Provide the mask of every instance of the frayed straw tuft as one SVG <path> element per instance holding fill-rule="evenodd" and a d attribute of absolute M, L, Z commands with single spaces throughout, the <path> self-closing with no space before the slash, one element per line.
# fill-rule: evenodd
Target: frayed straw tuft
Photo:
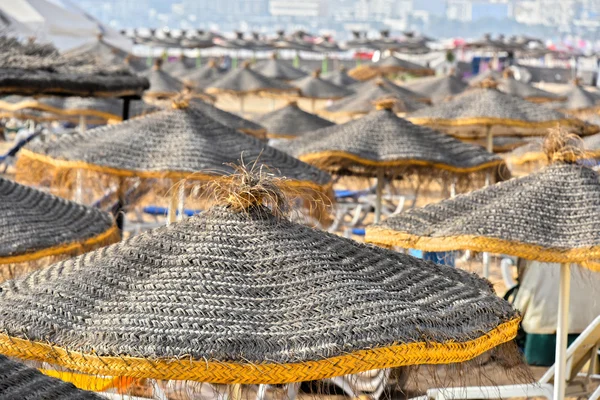
<path fill-rule="evenodd" d="M 475 84 L 474 87 L 478 88 L 489 89 L 497 89 L 499 85 L 498 81 L 492 78 L 487 78 Z"/>
<path fill-rule="evenodd" d="M 173 109 L 181 110 L 182 109 L 187 109 L 189 106 L 189 98 L 188 96 L 180 95 L 172 100 L 171 107 Z"/>
<path fill-rule="evenodd" d="M 392 110 L 401 102 L 398 98 L 392 97 L 385 97 L 387 98 L 382 98 L 377 100 L 373 102 L 375 106 L 376 110 Z"/>
<path fill-rule="evenodd" d="M 583 141 L 577 134 L 571 132 L 567 129 L 563 127 L 558 127 L 550 129 L 543 143 L 542 149 L 550 163 L 555 162 L 574 163 L 578 160 L 584 158 L 586 154 Z"/>

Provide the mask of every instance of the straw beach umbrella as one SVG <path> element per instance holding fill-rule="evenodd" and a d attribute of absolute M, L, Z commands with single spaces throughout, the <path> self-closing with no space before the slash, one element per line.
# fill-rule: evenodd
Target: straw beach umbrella
<path fill-rule="evenodd" d="M 515 95 L 531 102 L 538 103 L 542 103 L 564 101 L 565 97 L 535 87 L 527 83 L 514 79 L 511 70 L 505 70 L 503 74 L 503 78 L 499 80 L 498 89 L 505 93 Z"/>
<path fill-rule="evenodd" d="M 267 131 L 266 128 L 252 121 L 243 118 L 237 115 L 230 113 L 219 108 L 200 99 L 191 99 L 190 102 L 193 106 L 195 108 L 202 111 L 206 115 L 212 119 L 224 125 L 260 139 L 265 139 Z"/>
<path fill-rule="evenodd" d="M 198 89 L 203 89 L 207 87 L 212 83 L 222 77 L 224 73 L 219 69 L 217 64 L 215 60 L 210 60 L 207 64 L 199 68 L 190 71 L 182 77 L 182 80 L 188 85 L 193 88 Z"/>
<path fill-rule="evenodd" d="M 600 231 L 600 215 L 597 211 L 600 207 L 600 176 L 591 169 L 577 164 L 577 159 L 585 154 L 572 144 L 577 142 L 562 133 L 552 132 L 546 143 L 547 156 L 553 163 L 542 170 L 523 177 L 496 184 L 476 191 L 389 218 L 381 224 L 367 228 L 366 240 L 373 243 L 419 249 L 426 251 L 443 251 L 465 249 L 507 254 L 531 260 L 561 264 L 556 352 L 556 376 L 554 380 L 554 399 L 563 399 L 565 395 L 565 374 L 567 338 L 567 314 L 569 309 L 570 263 L 577 263 L 596 271 L 600 270 Z"/>
<path fill-rule="evenodd" d="M 293 155 L 301 160 L 338 175 L 350 175 L 377 178 L 376 220 L 379 220 L 381 213 L 381 198 L 385 177 L 391 178 L 413 174 L 420 176 L 436 176 L 461 175 L 467 177 L 472 182 L 472 174 L 480 172 L 484 174 L 496 168 L 503 163 L 502 159 L 477 146 L 465 143 L 425 127 L 418 126 L 396 116 L 392 110 L 395 99 L 380 100 L 376 105 L 377 110 L 362 118 L 343 124 L 317 130 L 289 143 L 286 149 Z"/>
<path fill-rule="evenodd" d="M 0 280 L 10 279 L 39 267 L 36 262 L 75 255 L 118 241 L 119 233 L 110 215 L 97 209 L 87 207 L 5 179 L 0 177 L 0 232 L 2 239 L 0 243 Z"/>
<path fill-rule="evenodd" d="M 488 152 L 493 150 L 493 136 L 543 136 L 548 128 L 558 126 L 570 127 L 582 135 L 588 135 L 598 132 L 598 127 L 567 116 L 543 106 L 529 102 L 516 96 L 503 93 L 497 90 L 498 82 L 489 80 L 481 83 L 479 87 L 468 90 L 451 100 L 426 109 L 419 110 L 409 115 L 408 119 L 414 123 L 431 127 L 462 139 L 473 140 L 486 139 Z"/>
<path fill-rule="evenodd" d="M 244 110 L 244 99 L 247 94 L 268 94 L 277 96 L 279 95 L 286 96 L 293 95 L 298 93 L 298 89 L 286 83 L 273 79 L 267 77 L 249 68 L 250 64 L 246 61 L 241 68 L 235 69 L 230 71 L 218 80 L 214 82 L 207 87 L 206 92 L 210 94 L 230 94 L 238 97 L 240 101 L 240 112 L 243 116 Z"/>
<path fill-rule="evenodd" d="M 269 59 L 264 61 L 259 62 L 252 68 L 262 75 L 272 79 L 288 81 L 299 79 L 305 77 L 307 74 L 303 71 L 288 64 L 286 61 L 278 59 L 277 53 L 273 53 Z"/>
<path fill-rule="evenodd" d="M 340 66 L 340 67 L 330 72 L 322 74 L 321 78 L 334 84 L 342 87 L 346 87 L 354 84 L 360 82 L 350 77 L 345 66 Z"/>
<path fill-rule="evenodd" d="M 36 143 L 23 150 L 17 162 L 17 179 L 24 180 L 48 176 L 63 187 L 78 188 L 85 181 L 92 185 L 99 185 L 102 192 L 108 187 L 115 187 L 121 204 L 125 206 L 124 191 L 140 181 L 152 180 L 154 193 L 159 193 L 182 179 L 203 189 L 206 183 L 218 177 L 231 174 L 240 162 L 269 169 L 276 175 L 286 176 L 299 192 L 305 191 L 322 201 L 329 192 L 331 176 L 265 144 L 258 139 L 217 122 L 200 108 L 186 102 L 174 102 L 172 108 L 118 124 L 95 128 L 78 135 L 64 135 L 58 139 L 47 143 Z M 174 193 L 173 201 L 177 201 L 179 208 L 183 208 L 182 193 Z"/>
<path fill-rule="evenodd" d="M 9 399 L 46 400 L 48 399 L 59 400 L 101 400 L 105 398 L 94 393 L 78 389 L 73 385 L 62 380 L 44 375 L 38 370 L 25 365 L 0 354 L 0 398 Z"/>
<path fill-rule="evenodd" d="M 447 100 L 452 97 L 463 92 L 468 86 L 468 85 L 458 78 L 452 75 L 445 75 L 447 76 L 435 77 L 427 77 L 413 80 L 404 85 L 405 87 L 430 99 L 434 103 L 438 103 Z"/>
<path fill-rule="evenodd" d="M 342 98 L 351 95 L 353 92 L 343 87 L 341 87 L 320 78 L 320 68 L 308 76 L 291 82 L 289 83 L 300 90 L 300 97 L 311 100 L 311 111 L 315 113 L 315 100 L 333 100 Z"/>
<path fill-rule="evenodd" d="M 392 55 L 382 59 L 374 63 L 359 66 L 349 71 L 348 75 L 353 78 L 359 80 L 368 80 L 378 76 L 383 76 L 391 74 L 406 73 L 417 76 L 429 76 L 434 75 L 434 71 L 430 69 L 409 61 L 401 59 Z"/>
<path fill-rule="evenodd" d="M 355 94 L 346 97 L 335 102 L 323 110 L 322 114 L 326 116 L 337 117 L 353 117 L 367 114 L 375 109 L 374 102 L 383 98 L 396 97 L 399 101 L 395 105 L 395 111 L 399 113 L 406 113 L 426 108 L 429 102 L 429 99 L 408 89 L 398 86 L 386 79 L 382 78 L 378 78 L 377 80 L 365 82 L 357 89 Z"/>
<path fill-rule="evenodd" d="M 336 125 L 332 122 L 322 118 L 314 114 L 309 113 L 299 108 L 296 102 L 292 101 L 287 106 L 263 115 L 255 120 L 266 128 L 268 137 L 272 139 L 294 139 L 300 137 L 305 133 L 329 126 Z"/>
<path fill-rule="evenodd" d="M 520 318 L 518 312 L 494 294 L 488 282 L 472 274 L 359 243 L 288 221 L 286 215 L 285 182 L 261 175 L 239 174 L 229 184 L 221 182 L 217 206 L 195 217 L 127 239 L 103 250 L 51 266 L 43 272 L 0 286 L 0 352 L 9 356 L 46 362 L 88 374 L 140 378 L 187 380 L 227 384 L 280 384 L 321 379 L 377 369 L 424 364 L 444 364 L 468 361 L 490 350 L 501 360 L 512 360 L 517 350 L 510 342 L 515 336 Z M 235 389 L 233 398 L 240 399 L 240 389 Z"/>
<path fill-rule="evenodd" d="M 159 58 L 155 59 L 153 67 L 149 71 L 144 74 L 150 83 L 150 88 L 144 93 L 144 97 L 150 99 L 165 99 L 172 98 L 180 94 L 185 88 L 184 84 L 178 79 L 170 75 L 162 69 L 163 60 Z"/>
<path fill-rule="evenodd" d="M 580 84 L 579 80 L 577 80 L 571 85 L 570 89 L 562 95 L 567 99 L 563 102 L 556 104 L 556 108 L 562 112 L 575 115 L 583 115 L 595 113 L 600 109 L 600 95 L 589 91 L 583 88 Z"/>

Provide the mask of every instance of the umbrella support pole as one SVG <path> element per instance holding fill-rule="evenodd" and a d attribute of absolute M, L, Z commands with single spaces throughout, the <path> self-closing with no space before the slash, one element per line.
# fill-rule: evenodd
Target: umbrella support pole
<path fill-rule="evenodd" d="M 81 169 L 77 169 L 76 172 L 75 181 L 74 196 L 73 200 L 78 203 L 82 204 L 83 202 L 83 196 L 82 181 L 83 181 Z"/>
<path fill-rule="evenodd" d="M 452 198 L 456 197 L 456 185 L 457 179 L 455 178 L 453 178 L 450 188 L 450 198 Z"/>
<path fill-rule="evenodd" d="M 183 220 L 184 214 L 185 192 L 185 182 L 183 181 L 179 183 L 177 190 L 177 210 L 178 214 L 177 217 L 177 221 L 179 221 Z"/>
<path fill-rule="evenodd" d="M 489 279 L 490 273 L 490 253 L 485 251 L 482 255 L 483 261 L 482 260 L 483 268 L 483 276 L 485 279 Z"/>
<path fill-rule="evenodd" d="M 126 192 L 125 184 L 123 177 L 119 181 L 117 191 L 117 198 L 118 198 L 116 207 L 114 210 L 114 214 L 116 225 L 121 232 L 123 231 L 125 223 L 125 214 Z"/>
<path fill-rule="evenodd" d="M 374 222 L 379 223 L 381 219 L 382 205 L 382 200 L 384 181 L 384 170 L 379 170 L 377 174 L 376 193 L 375 214 L 375 218 Z"/>
<path fill-rule="evenodd" d="M 491 125 L 487 125 L 486 128 L 486 148 L 488 152 L 493 153 L 493 140 L 492 127 Z"/>
<path fill-rule="evenodd" d="M 130 98 L 128 97 L 124 97 L 126 98 L 123 98 L 122 119 L 122 121 L 128 120 L 129 119 L 130 109 Z"/>
<path fill-rule="evenodd" d="M 244 117 L 244 96 L 240 96 L 240 116 Z"/>
<path fill-rule="evenodd" d="M 564 400 L 565 396 L 566 382 L 566 359 L 568 336 L 568 319 L 570 296 L 570 280 L 571 276 L 569 263 L 563 263 L 560 268 L 558 315 L 557 325 L 555 358 L 556 372 L 554 380 L 554 400 Z"/>
<path fill-rule="evenodd" d="M 314 114 L 316 110 L 316 101 L 313 97 L 311 100 L 311 110 L 313 111 L 310 111 Z"/>
<path fill-rule="evenodd" d="M 79 118 L 79 133 L 83 133 L 85 132 L 87 128 L 86 119 L 84 115 L 80 115 Z"/>
<path fill-rule="evenodd" d="M 173 183 L 171 190 L 171 194 L 169 198 L 169 203 L 167 213 L 167 226 L 177 221 L 177 212 L 179 201 L 178 196 L 179 198 L 179 186 L 177 183 Z"/>
<path fill-rule="evenodd" d="M 229 386 L 229 400 L 241 400 L 242 398 L 242 385 L 240 384 L 232 384 L 230 385 Z"/>
<path fill-rule="evenodd" d="M 276 99 L 273 97 L 271 100 L 271 111 L 274 111 L 276 108 Z"/>

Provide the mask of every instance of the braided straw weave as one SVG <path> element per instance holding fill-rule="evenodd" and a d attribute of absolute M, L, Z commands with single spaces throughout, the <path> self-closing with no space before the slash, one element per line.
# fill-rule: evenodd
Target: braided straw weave
<path fill-rule="evenodd" d="M 267 130 L 264 127 L 254 122 L 250 121 L 232 113 L 225 111 L 199 99 L 190 100 L 192 105 L 209 117 L 223 125 L 261 139 L 265 139 Z"/>
<path fill-rule="evenodd" d="M 413 80 L 407 83 L 405 87 L 415 92 L 420 94 L 424 97 L 430 98 L 434 104 L 447 100 L 451 97 L 463 92 L 468 86 L 468 85 L 458 78 L 451 75 L 445 75 L 447 76 L 435 77 L 427 77 Z"/>
<path fill-rule="evenodd" d="M 275 138 L 294 139 L 303 135 L 304 133 L 335 125 L 333 122 L 322 118 L 314 114 L 309 113 L 299 108 L 296 102 L 293 102 L 284 107 L 261 116 L 256 121 L 266 128 L 268 138 Z"/>
<path fill-rule="evenodd" d="M 206 88 L 206 92 L 211 94 L 226 93 L 240 95 L 252 93 L 259 93 L 263 92 L 289 94 L 294 94 L 298 92 L 298 89 L 288 84 L 265 76 L 256 71 L 251 69 L 245 64 L 240 68 L 231 70 L 218 80 L 213 82 Z"/>
<path fill-rule="evenodd" d="M 286 61 L 271 57 L 271 58 L 257 63 L 253 68 L 262 75 L 269 78 L 285 81 L 289 81 L 299 79 L 305 77 L 307 74 L 303 71 L 294 67 L 287 62 Z"/>
<path fill-rule="evenodd" d="M 396 104 L 396 112 L 410 112 L 426 108 L 429 100 L 410 90 L 396 85 L 386 79 L 377 79 L 379 80 L 366 82 L 356 89 L 356 93 L 336 101 L 325 109 L 324 115 L 356 115 L 367 114 L 375 109 L 374 102 L 383 98 L 395 97 L 402 101 Z"/>
<path fill-rule="evenodd" d="M 304 98 L 317 99 L 338 99 L 352 94 L 353 92 L 343 87 L 338 86 L 328 81 L 321 79 L 318 72 L 291 82 L 289 83 L 300 90 L 300 96 Z"/>
<path fill-rule="evenodd" d="M 519 321 L 518 312 L 494 294 L 489 283 L 475 275 L 349 240 L 292 222 L 257 203 L 267 197 L 279 204 L 278 193 L 251 187 L 223 198 L 237 200 L 226 206 L 218 206 L 198 216 L 136 236 L 118 244 L 40 270 L 24 278 L 0 285 L 0 354 L 51 362 L 83 373 L 161 379 L 183 379 L 220 383 L 281 383 L 313 380 L 376 369 L 419 364 L 444 364 L 466 361 L 515 337 Z M 264 188 L 271 183 L 261 181 Z"/>
<path fill-rule="evenodd" d="M 89 57 L 60 55 L 56 49 L 48 45 L 22 44 L 15 39 L 0 36 L 0 94 L 65 95 L 104 97 L 133 96 L 139 96 L 149 85 L 147 80 L 132 73 L 127 66 L 105 65 Z"/>
<path fill-rule="evenodd" d="M 485 171 L 503 164 L 502 159 L 478 146 L 462 142 L 449 136 L 409 122 L 396 116 L 390 109 L 381 109 L 361 118 L 343 124 L 321 129 L 304 135 L 298 139 L 284 144 L 289 153 L 304 161 L 336 174 L 366 176 L 375 176 L 380 169 L 391 175 L 406 174 L 408 169 L 416 169 L 415 173 L 434 174 L 446 171 L 460 174 Z M 393 103 L 379 102 L 380 105 L 390 107 Z"/>
<path fill-rule="evenodd" d="M 577 129 L 579 134 L 586 135 L 598 132 L 598 127 L 567 116 L 543 106 L 529 102 L 516 96 L 506 94 L 492 88 L 475 88 L 462 93 L 451 100 L 426 109 L 419 110 L 409 115 L 408 119 L 412 122 L 421 125 L 425 125 L 442 130 L 450 134 L 461 137 L 466 134 L 452 128 L 476 128 L 468 133 L 468 138 L 485 138 L 485 130 L 480 127 L 491 126 L 510 127 L 511 131 L 502 131 L 502 135 L 515 136 L 540 136 L 546 133 L 547 129 L 558 125 Z"/>
<path fill-rule="evenodd" d="M 119 235 L 110 215 L 99 210 L 68 201 L 0 177 L 0 228 L 2 239 L 0 243 L 0 264 L 9 264 L 35 260 L 44 257 L 63 254 L 78 254 L 119 240 Z"/>
<path fill-rule="evenodd" d="M 600 180 L 598 174 L 591 169 L 578 165 L 559 162 L 524 177 L 514 179 L 418 209 L 413 209 L 388 219 L 381 224 L 367 228 L 366 240 L 375 243 L 421 249 L 427 251 L 442 251 L 462 249 L 508 254 L 532 260 L 565 263 L 581 263 L 594 270 L 600 270 L 600 266 L 591 262 L 600 258 Z"/>
<path fill-rule="evenodd" d="M 73 385 L 58 379 L 47 376 L 35 369 L 0 355 L 0 398 L 7 400 L 11 399 L 44 400 L 100 400 L 104 398 L 92 392 L 88 392 L 78 389 Z"/>
<path fill-rule="evenodd" d="M 230 164 L 237 164 L 241 161 L 247 164 L 265 165 L 278 175 L 288 177 L 298 184 L 312 186 L 318 190 L 328 185 L 331 179 L 329 175 L 263 143 L 254 137 L 241 133 L 214 120 L 199 108 L 192 104 L 179 108 L 173 108 L 117 124 L 96 128 L 77 135 L 65 135 L 54 141 L 32 143 L 20 153 L 17 170 L 31 171 L 33 167 L 28 163 L 35 162 L 61 170 L 84 169 L 121 177 L 160 178 L 185 179 L 201 181 L 232 173 L 234 169 Z"/>
<path fill-rule="evenodd" d="M 162 70 L 162 60 L 158 59 L 155 64 L 151 69 L 144 73 L 144 75 L 148 80 L 150 84 L 150 88 L 144 93 L 144 96 L 150 98 L 168 98 L 176 96 L 184 90 L 184 84 L 178 79 L 170 75 L 166 72 Z"/>
<path fill-rule="evenodd" d="M 346 87 L 354 84 L 358 82 L 358 81 L 349 76 L 347 71 L 345 67 L 341 67 L 327 73 L 321 74 L 321 78 L 334 84 L 342 87 Z"/>
<path fill-rule="evenodd" d="M 392 56 L 389 56 L 374 63 L 359 66 L 349 71 L 349 76 L 358 80 L 368 80 L 378 76 L 403 72 L 406 73 L 417 76 L 428 76 L 436 74 L 431 68 L 426 68 L 418 64 Z"/>

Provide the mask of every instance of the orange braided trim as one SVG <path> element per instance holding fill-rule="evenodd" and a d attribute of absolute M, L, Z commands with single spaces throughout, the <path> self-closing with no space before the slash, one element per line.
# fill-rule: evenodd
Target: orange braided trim
<path fill-rule="evenodd" d="M 199 172 L 181 171 L 139 171 L 120 169 L 92 164 L 81 161 L 71 161 L 55 159 L 45 155 L 33 152 L 27 149 L 22 149 L 19 153 L 20 158 L 33 160 L 48 164 L 58 169 L 68 170 L 81 169 L 102 173 L 119 177 L 132 177 L 158 179 L 168 178 L 178 180 L 203 181 L 210 181 L 223 176 Z M 331 187 L 331 183 L 320 185 L 310 181 L 303 181 L 290 179 L 285 182 L 288 187 L 299 188 L 304 188 L 327 194 Z"/>
<path fill-rule="evenodd" d="M 539 121 L 535 122 L 502 118 L 480 117 L 452 119 L 444 119 L 424 117 L 410 117 L 406 119 L 415 124 L 422 125 L 455 126 L 490 126 L 499 125 L 503 126 L 529 128 L 549 128 L 556 127 L 557 124 L 563 126 L 585 128 L 586 133 L 596 133 L 600 131 L 600 127 L 593 125 L 585 125 L 579 120 L 567 118 L 558 120 L 546 121 Z"/>
<path fill-rule="evenodd" d="M 37 251 L 16 255 L 6 256 L 0 257 L 0 265 L 27 262 L 37 260 L 41 258 L 64 254 L 81 254 L 97 247 L 112 244 L 118 242 L 121 238 L 120 232 L 116 225 L 113 224 L 108 230 L 98 235 L 84 241 L 67 243 Z"/>
<path fill-rule="evenodd" d="M 286 89 L 264 88 L 257 89 L 246 91 L 238 91 L 226 89 L 216 88 L 210 88 L 210 87 L 203 90 L 207 93 L 212 95 L 227 94 L 237 96 L 249 95 L 250 94 L 265 95 L 266 98 L 269 95 L 293 95 L 299 93 L 299 89 L 295 88 Z"/>
<path fill-rule="evenodd" d="M 390 167 L 410 167 L 415 166 L 435 168 L 457 173 L 468 173 L 475 172 L 490 168 L 504 164 L 504 160 L 497 160 L 471 167 L 461 168 L 441 163 L 412 159 L 414 160 L 401 160 L 379 161 L 365 159 L 351 153 L 340 151 L 324 151 L 322 152 L 306 154 L 298 157 L 301 161 L 311 164 L 321 165 L 327 162 L 327 158 L 344 158 L 362 165 L 370 167 L 379 167 L 383 168 Z"/>
<path fill-rule="evenodd" d="M 81 353 L 68 350 L 48 344 L 11 337 L 5 334 L 0 334 L 0 353 L 17 358 L 45 361 L 88 374 L 141 378 L 187 380 L 226 384 L 277 384 L 315 380 L 372 370 L 422 364 L 447 364 L 467 361 L 501 344 L 512 340 L 516 335 L 521 318 L 515 318 L 471 341 L 464 342 L 424 343 L 397 344 L 387 347 L 364 350 L 316 361 L 283 364 L 265 363 L 260 364 L 183 359 L 152 359 L 123 356 L 102 356 L 92 353 Z"/>
<path fill-rule="evenodd" d="M 114 97 L 138 97 L 142 95 L 144 89 L 140 90 L 136 90 L 130 89 L 109 91 L 101 90 L 97 91 L 93 90 L 76 90 L 60 87 L 42 88 L 35 86 L 34 87 L 20 86 L 14 87 L 2 86 L 0 89 L 0 94 L 37 95 L 45 95 L 49 96 L 58 95 L 63 95 L 85 97 L 101 97 L 105 98 Z"/>
<path fill-rule="evenodd" d="M 370 243 L 407 248 L 412 248 L 424 251 L 440 251 L 469 250 L 481 252 L 489 252 L 499 254 L 507 254 L 535 261 L 558 263 L 575 263 L 580 264 L 591 270 L 600 272 L 600 264 L 592 260 L 600 260 L 600 246 L 568 249 L 554 249 L 541 246 L 496 238 L 467 235 L 440 237 L 434 237 L 420 236 L 378 227 L 367 227 L 365 241 Z"/>
<path fill-rule="evenodd" d="M 28 100 L 13 104 L 2 101 L 0 101 L 0 108 L 9 111 L 18 111 L 26 109 L 34 109 L 47 112 L 54 114 L 66 116 L 95 116 L 103 119 L 110 120 L 110 119 L 119 121 L 123 118 L 121 116 L 97 110 L 83 109 L 63 109 L 50 106 L 34 100 Z"/>

